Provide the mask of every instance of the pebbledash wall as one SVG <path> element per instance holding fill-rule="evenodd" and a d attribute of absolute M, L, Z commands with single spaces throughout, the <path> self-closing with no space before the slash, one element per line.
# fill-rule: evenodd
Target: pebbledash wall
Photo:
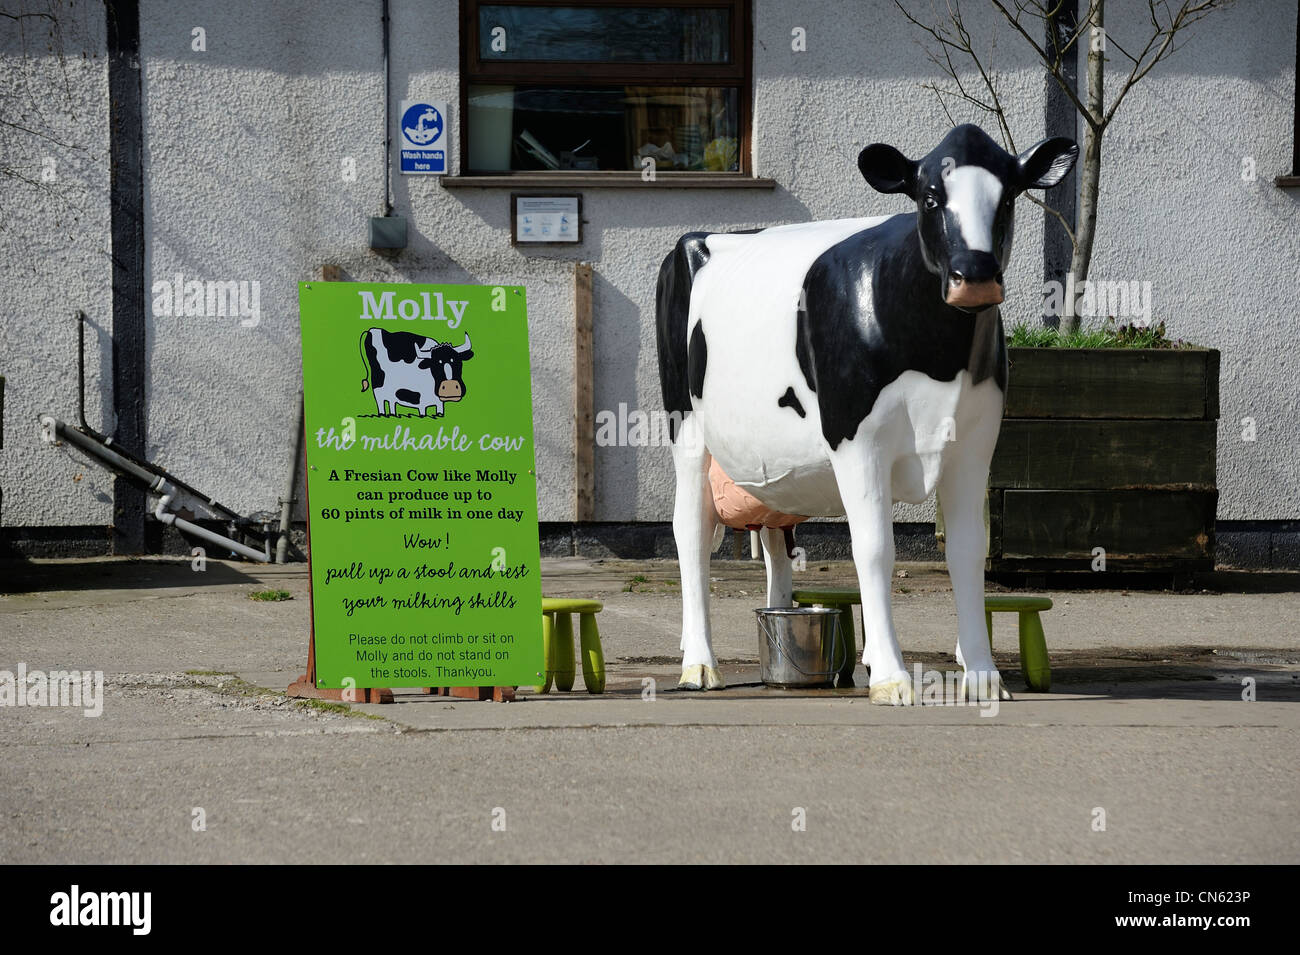
<path fill-rule="evenodd" d="M 659 262 L 681 233 L 903 211 L 907 200 L 873 193 L 856 172 L 856 153 L 870 141 L 886 141 L 915 156 L 931 149 L 949 125 L 924 83 L 938 78 L 910 26 L 889 1 L 755 0 L 753 15 L 753 172 L 776 181 L 774 189 L 583 188 L 584 242 L 572 247 L 514 248 L 509 241 L 509 189 L 447 189 L 437 178 L 393 176 L 395 212 L 410 219 L 409 248 L 389 258 L 368 249 L 367 218 L 383 211 L 381 2 L 139 2 L 145 316 L 144 354 L 117 356 L 143 365 L 146 455 L 241 513 L 273 516 L 291 456 L 294 402 L 300 379 L 296 285 L 330 262 L 355 281 L 502 283 L 528 287 L 541 519 L 549 552 L 671 554 L 672 471 L 667 447 L 595 447 L 595 522 L 574 527 L 573 263 L 593 263 L 595 409 L 617 413 L 659 408 L 652 293 Z M 1219 459 L 1221 558 L 1253 565 L 1300 566 L 1300 469 L 1297 465 L 1300 365 L 1292 292 L 1300 242 L 1297 190 L 1276 187 L 1274 177 L 1291 171 L 1296 50 L 1296 4 L 1246 0 L 1196 26 L 1181 49 L 1134 90 L 1107 137 L 1095 278 L 1151 281 L 1154 313 L 1175 335 L 1223 350 Z M 90 316 L 88 419 L 107 432 L 125 398 L 111 390 L 112 304 L 107 11 L 101 3 L 61 5 L 62 60 L 47 51 L 40 19 L 26 21 L 26 49 L 15 21 L 0 21 L 0 59 L 7 118 L 42 135 L 2 124 L 0 373 L 8 377 L 0 474 L 4 552 L 30 554 L 104 553 L 111 545 L 115 506 L 110 476 L 70 451 L 39 441 L 38 412 L 76 419 L 76 308 Z M 459 173 L 459 5 L 453 0 L 392 0 L 391 109 L 409 94 L 451 103 L 452 167 Z M 178 275 L 188 279 L 258 283 L 258 319 L 152 315 L 152 285 Z M 1044 77 L 1003 27 L 997 55 L 1012 127 L 1022 148 L 1043 135 Z M 1020 201 L 1004 321 L 1034 320 L 1041 307 L 1043 213 Z M 900 529 L 926 554 L 933 505 L 897 508 Z M 1111 5 L 1107 24 L 1115 37 L 1142 25 L 1127 5 Z M 996 14 L 972 3 L 963 12 L 976 35 L 988 36 Z M 806 52 L 791 50 L 794 27 L 806 30 Z M 1241 438 L 1246 416 L 1255 421 L 1256 441 Z M 194 29 L 203 28 L 206 51 L 193 50 Z M 809 533 L 831 549 L 835 531 Z"/>

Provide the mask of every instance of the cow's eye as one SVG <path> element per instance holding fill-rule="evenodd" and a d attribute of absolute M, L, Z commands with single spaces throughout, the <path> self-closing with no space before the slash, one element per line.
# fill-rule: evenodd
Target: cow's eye
<path fill-rule="evenodd" d="M 936 197 L 932 194 L 927 194 L 925 198 L 924 207 L 927 210 L 932 210 L 938 208 L 939 203 Z"/>

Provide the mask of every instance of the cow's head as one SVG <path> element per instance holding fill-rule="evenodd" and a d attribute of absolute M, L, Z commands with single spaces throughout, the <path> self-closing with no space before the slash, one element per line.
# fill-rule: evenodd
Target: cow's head
<path fill-rule="evenodd" d="M 1014 200 L 1024 189 L 1053 187 L 1070 171 L 1079 149 L 1071 139 L 1060 137 L 1043 140 L 1017 157 L 1006 152 L 978 127 L 967 123 L 951 130 L 938 147 L 920 160 L 910 160 L 892 146 L 874 143 L 862 150 L 857 161 L 862 175 L 873 188 L 883 193 L 905 193 L 917 203 L 918 234 L 926 266 L 939 277 L 942 299 L 950 306 L 972 311 L 1003 302 L 1003 270 L 1010 256 L 1014 219 Z"/>
<path fill-rule="evenodd" d="M 422 357 L 419 367 L 430 370 L 436 383 L 436 394 L 441 401 L 458 401 L 463 398 L 466 390 L 462 377 L 462 363 L 473 357 L 470 338 L 466 333 L 464 344 L 457 346 L 447 344 L 437 344 L 427 357 Z"/>

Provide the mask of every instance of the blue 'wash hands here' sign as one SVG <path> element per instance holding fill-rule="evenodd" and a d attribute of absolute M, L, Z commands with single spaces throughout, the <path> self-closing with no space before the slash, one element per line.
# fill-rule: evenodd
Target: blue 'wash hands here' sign
<path fill-rule="evenodd" d="M 416 100 L 403 100 L 401 104 L 399 124 L 400 170 L 403 174 L 444 175 L 447 171 L 447 108 L 445 103 Z"/>

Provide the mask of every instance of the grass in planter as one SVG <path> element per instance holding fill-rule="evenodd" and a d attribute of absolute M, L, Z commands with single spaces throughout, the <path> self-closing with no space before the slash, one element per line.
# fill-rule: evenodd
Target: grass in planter
<path fill-rule="evenodd" d="M 1072 333 L 1062 334 L 1056 329 L 1040 325 L 1019 324 L 1012 327 L 1007 337 L 1007 347 L 1113 348 L 1183 349 L 1198 347 L 1181 339 L 1168 339 L 1164 322 L 1145 327 L 1130 325 L 1116 325 L 1111 321 L 1098 326 L 1082 327 Z"/>

